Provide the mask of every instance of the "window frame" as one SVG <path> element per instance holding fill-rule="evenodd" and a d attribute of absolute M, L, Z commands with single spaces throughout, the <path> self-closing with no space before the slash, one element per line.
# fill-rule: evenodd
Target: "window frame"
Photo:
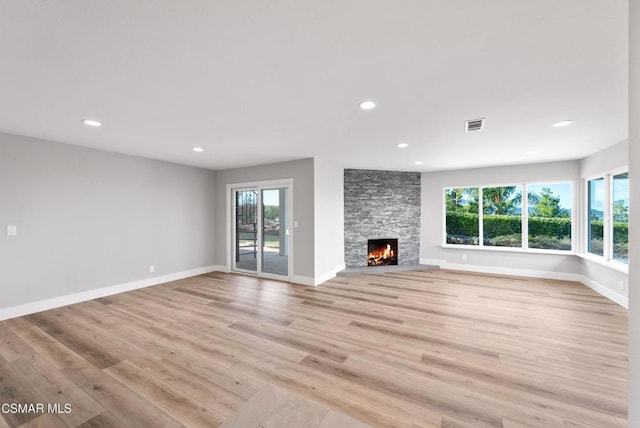
<path fill-rule="evenodd" d="M 584 185 L 584 190 L 583 194 L 584 200 L 584 208 L 582 213 L 583 219 L 582 225 L 584 231 L 581 237 L 583 242 L 579 251 L 587 256 L 605 260 L 608 249 L 607 250 L 608 225 L 608 195 L 610 194 L 609 183 L 609 178 L 607 173 L 603 173 L 587 177 L 583 179 Z M 603 256 L 602 256 L 589 252 L 590 236 L 590 209 L 589 204 L 590 192 L 589 181 L 603 179 Z"/>
<path fill-rule="evenodd" d="M 583 258 L 594 261 L 622 272 L 628 272 L 628 264 L 613 259 L 613 205 L 614 201 L 613 192 L 613 176 L 629 172 L 628 166 L 611 169 L 582 178 L 584 188 L 582 193 L 584 198 L 584 209 L 582 210 L 583 220 L 582 225 L 583 231 L 581 235 L 582 243 L 580 250 L 580 254 Z M 604 190 L 603 225 L 603 256 L 597 255 L 589 252 L 589 225 L 590 217 L 588 200 L 589 196 L 589 181 L 600 178 L 604 180 L 603 186 Z M 630 192 L 628 197 L 631 197 Z"/>
<path fill-rule="evenodd" d="M 504 184 L 466 185 L 454 186 L 444 186 L 441 191 L 442 213 L 442 247 L 449 249 L 453 248 L 489 251 L 507 251 L 505 252 L 569 255 L 575 254 L 578 247 L 577 234 L 577 226 L 579 219 L 577 205 L 576 179 L 560 179 L 556 180 L 514 181 Z M 529 248 L 528 224 L 529 220 L 529 211 L 528 193 L 529 185 L 543 185 L 546 184 L 569 184 L 571 191 L 571 250 L 560 250 L 533 248 Z M 522 246 L 518 247 L 496 246 L 484 246 L 484 217 L 483 192 L 485 188 L 500 187 L 508 187 L 511 186 L 522 186 L 521 217 Z M 446 217 L 447 211 L 446 190 L 456 188 L 477 188 L 479 196 L 478 201 L 479 240 L 478 245 L 452 244 L 447 243 L 447 230 Z"/>

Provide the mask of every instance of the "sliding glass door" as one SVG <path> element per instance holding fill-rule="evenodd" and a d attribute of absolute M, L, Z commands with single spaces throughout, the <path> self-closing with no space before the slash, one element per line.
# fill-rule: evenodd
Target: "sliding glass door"
<path fill-rule="evenodd" d="M 238 270 L 257 272 L 258 240 L 258 194 L 257 190 L 252 189 L 248 190 L 237 190 L 234 192 L 235 200 L 235 267 Z"/>
<path fill-rule="evenodd" d="M 261 194 L 262 210 L 262 264 L 262 272 L 284 276 L 288 276 L 289 255 L 288 250 L 288 237 L 289 233 L 287 209 L 287 188 L 276 188 L 272 189 L 263 189 Z"/>
<path fill-rule="evenodd" d="M 290 278 L 290 248 L 291 244 L 290 223 L 290 189 L 289 185 L 270 186 L 266 184 L 240 188 L 232 188 L 233 214 L 232 246 L 233 260 L 232 269 L 239 272 L 252 273 L 267 277 L 271 276 Z"/>

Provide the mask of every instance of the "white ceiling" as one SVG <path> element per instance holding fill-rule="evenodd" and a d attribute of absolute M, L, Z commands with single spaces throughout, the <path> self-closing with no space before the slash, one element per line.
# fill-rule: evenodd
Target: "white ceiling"
<path fill-rule="evenodd" d="M 0 131 L 215 169 L 222 169 L 316 156 L 328 156 L 346 167 L 403 170 L 435 170 L 580 158 L 628 138 L 628 33 L 627 29 L 628 1 L 616 0 L 402 0 L 325 0 L 321 1 L 281 0 L 178 1 L 170 0 L 0 0 Z M 464 120 L 487 117 L 485 131 L 464 133 Z M 376 100 L 378 108 L 362 112 L 357 105 L 364 99 Z M 86 117 L 101 120 L 105 126 L 91 129 L 81 123 Z M 550 125 L 565 118 L 576 121 L 567 128 L 555 128 Z M 193 153 L 192 146 L 203 146 L 204 154 Z M 395 148 L 402 141 L 410 143 L 407 149 Z"/>

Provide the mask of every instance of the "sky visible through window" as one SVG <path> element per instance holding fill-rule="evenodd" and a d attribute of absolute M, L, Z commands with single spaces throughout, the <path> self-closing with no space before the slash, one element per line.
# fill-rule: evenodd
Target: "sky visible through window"
<path fill-rule="evenodd" d="M 629 189 L 628 178 L 616 178 L 616 185 L 614 186 L 613 201 L 623 200 L 628 207 L 629 200 Z M 594 186 L 594 190 L 592 194 L 592 208 L 600 211 L 604 211 L 603 201 L 604 201 L 604 186 Z"/>
<path fill-rule="evenodd" d="M 570 183 L 555 183 L 551 184 L 547 183 L 541 184 L 528 184 L 528 192 L 540 195 L 543 188 L 548 188 L 552 191 L 554 196 L 560 196 L 560 207 L 565 209 L 571 212 L 572 204 L 571 187 L 572 187 Z"/>
<path fill-rule="evenodd" d="M 624 200 L 628 207 L 629 197 L 629 187 L 628 178 L 619 178 L 619 176 L 615 176 L 615 185 L 613 189 L 614 193 L 613 194 L 613 201 Z"/>

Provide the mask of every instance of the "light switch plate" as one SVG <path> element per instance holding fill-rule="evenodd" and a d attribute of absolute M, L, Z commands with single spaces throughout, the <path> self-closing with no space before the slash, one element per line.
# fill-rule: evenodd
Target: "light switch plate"
<path fill-rule="evenodd" d="M 15 225 L 8 225 L 7 228 L 7 235 L 10 236 L 16 236 L 17 234 L 17 226 Z"/>

